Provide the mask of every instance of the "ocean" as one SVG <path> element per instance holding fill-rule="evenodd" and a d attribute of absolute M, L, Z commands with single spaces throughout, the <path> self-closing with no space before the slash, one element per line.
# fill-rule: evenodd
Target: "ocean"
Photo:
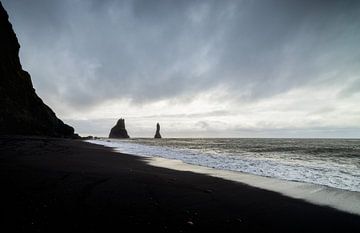
<path fill-rule="evenodd" d="M 210 138 L 197 139 L 191 138 L 161 139 L 137 138 L 135 139 L 105 139 L 91 140 L 90 142 L 112 147 L 123 153 L 149 157 L 159 157 L 180 160 L 185 163 L 225 170 L 235 171 L 286 180 L 322 185 L 345 190 L 360 192 L 360 139 L 285 139 L 235 138 L 220 138 L 216 139 Z"/>

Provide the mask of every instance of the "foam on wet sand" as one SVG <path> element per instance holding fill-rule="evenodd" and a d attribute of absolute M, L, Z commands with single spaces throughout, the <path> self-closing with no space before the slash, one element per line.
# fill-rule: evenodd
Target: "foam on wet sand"
<path fill-rule="evenodd" d="M 2 190 L 0 201 L 4 215 L 2 229 L 13 229 L 9 232 L 61 232 L 69 231 L 84 232 L 104 232 L 126 229 L 141 230 L 145 229 L 160 232 L 207 232 L 211 231 L 242 232 L 360 232 L 360 216 L 320 205 L 315 205 L 299 199 L 290 198 L 278 193 L 256 188 L 246 184 L 275 187 L 280 186 L 284 192 L 297 189 L 291 186 L 283 185 L 275 180 L 243 174 L 236 178 L 238 182 L 228 181 L 235 178 L 233 173 L 184 164 L 180 161 L 129 155 L 115 152 L 108 148 L 75 140 L 40 138 L 0 138 L 0 166 Z M 316 191 L 300 187 L 295 194 L 308 193 Z M 352 199 L 341 195 L 346 199 Z"/>
<path fill-rule="evenodd" d="M 153 166 L 166 168 L 181 171 L 189 171 L 210 176 L 224 179 L 236 182 L 239 182 L 258 188 L 279 193 L 289 197 L 304 200 L 313 204 L 332 207 L 342 211 L 355 214 L 360 215 L 360 192 L 350 191 L 321 185 L 302 182 L 284 180 L 275 178 L 256 175 L 234 171 L 224 170 L 185 163 L 180 160 L 149 156 L 143 157 L 148 152 L 144 151 L 141 155 L 148 164 Z M 118 148 L 119 145 L 126 145 L 125 149 L 131 147 L 139 148 L 139 146 L 146 149 L 147 147 L 133 143 L 116 141 L 116 142 L 101 140 L 89 140 L 89 142 L 106 146 L 111 147 L 117 152 L 122 153 L 122 147 Z"/>
<path fill-rule="evenodd" d="M 343 190 L 324 186 L 305 183 L 288 181 L 242 173 L 205 167 L 183 163 L 181 160 L 173 160 L 156 157 L 150 157 L 145 159 L 149 165 L 182 171 L 189 171 L 207 175 L 237 182 L 240 182 L 255 187 L 271 191 L 277 192 L 289 197 L 305 200 L 314 204 L 328 206 L 347 212 L 360 215 L 360 193 L 358 192 L 347 191 Z"/>

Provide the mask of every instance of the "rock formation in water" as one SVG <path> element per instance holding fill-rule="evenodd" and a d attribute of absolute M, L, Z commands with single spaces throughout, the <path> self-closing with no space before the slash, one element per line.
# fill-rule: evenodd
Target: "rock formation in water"
<path fill-rule="evenodd" d="M 125 120 L 121 118 L 117 121 L 117 123 L 111 130 L 109 136 L 109 138 L 129 138 L 129 136 L 125 127 Z"/>
<path fill-rule="evenodd" d="M 74 137 L 74 129 L 70 126 L 64 124 L 61 120 L 57 118 L 55 114 L 37 95 L 33 87 L 29 73 L 23 70 L 18 55 L 20 47 L 15 33 L 12 28 L 12 26 L 8 19 L 8 15 L 0 1 L 0 134 L 5 135 L 38 135 L 60 137 Z"/>
<path fill-rule="evenodd" d="M 154 138 L 162 138 L 160 132 L 160 125 L 161 124 L 157 123 L 156 128 L 156 132 Z"/>

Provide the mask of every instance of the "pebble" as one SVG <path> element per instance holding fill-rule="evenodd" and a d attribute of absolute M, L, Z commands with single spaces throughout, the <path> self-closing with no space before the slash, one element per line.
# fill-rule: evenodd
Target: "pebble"
<path fill-rule="evenodd" d="M 212 190 L 208 189 L 204 191 L 207 193 L 212 193 Z"/>

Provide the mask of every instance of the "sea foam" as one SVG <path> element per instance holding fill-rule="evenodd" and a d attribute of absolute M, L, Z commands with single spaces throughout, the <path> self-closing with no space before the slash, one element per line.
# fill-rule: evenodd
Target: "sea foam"
<path fill-rule="evenodd" d="M 348 212 L 360 215 L 360 202 L 359 181 L 351 175 L 341 172 L 338 167 L 331 163 L 322 163 L 315 165 L 305 161 L 300 164 L 266 158 L 251 158 L 248 156 L 239 156 L 217 153 L 210 154 L 205 150 L 202 152 L 194 148 L 161 146 L 148 144 L 142 144 L 137 140 L 113 140 L 104 139 L 102 140 L 89 140 L 89 142 L 113 148 L 116 151 L 146 157 L 145 159 L 150 165 L 163 167 L 183 171 L 191 171 L 212 176 L 243 183 L 256 187 L 280 193 L 290 197 L 302 199 L 315 204 L 324 205 Z M 336 179 L 332 179 L 336 176 L 336 171 L 343 174 Z M 332 176 L 326 178 L 327 174 L 323 171 L 328 171 Z M 346 175 L 351 177 L 343 179 Z"/>

